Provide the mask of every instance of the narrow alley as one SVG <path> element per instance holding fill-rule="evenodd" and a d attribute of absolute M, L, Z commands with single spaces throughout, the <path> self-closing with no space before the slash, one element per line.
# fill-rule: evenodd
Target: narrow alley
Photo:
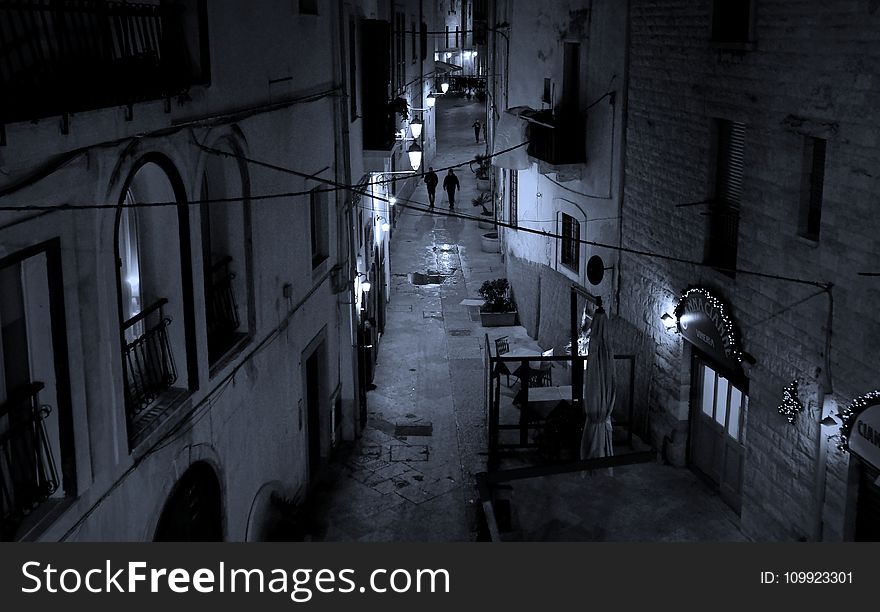
<path fill-rule="evenodd" d="M 481 252 L 478 222 L 446 216 L 447 198 L 438 188 L 437 213 L 401 208 L 392 239 L 392 284 L 385 331 L 380 343 L 374 384 L 377 388 L 368 393 L 368 424 L 352 450 L 344 449 L 327 467 L 317 487 L 309 535 L 312 540 L 343 541 L 467 541 L 477 539 L 479 528 L 474 474 L 485 470 L 485 420 L 482 401 L 482 356 L 483 328 L 462 301 L 476 296 L 482 281 L 504 275 L 501 255 Z M 436 105 L 438 152 L 431 164 L 438 169 L 465 162 L 485 151 L 485 143 L 475 144 L 472 123 L 485 115 L 484 104 L 451 97 Z M 471 200 L 477 192 L 474 176 L 466 165 L 456 172 L 462 187 L 456 198 L 456 211 L 472 215 Z M 427 206 L 427 193 L 421 184 L 411 198 L 410 205 Z M 443 276 L 442 284 L 424 284 L 416 273 Z"/>

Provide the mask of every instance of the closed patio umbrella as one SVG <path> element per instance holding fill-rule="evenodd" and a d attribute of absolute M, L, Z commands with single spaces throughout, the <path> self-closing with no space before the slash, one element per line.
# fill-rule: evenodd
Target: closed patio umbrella
<path fill-rule="evenodd" d="M 582 436 L 580 454 L 581 459 L 598 458 L 613 455 L 612 436 L 613 431 L 611 416 L 616 396 L 613 357 L 608 336 L 608 318 L 600 305 L 592 320 L 586 369 L 584 380 L 584 400 L 585 422 Z M 609 467 L 609 475 L 613 474 Z"/>

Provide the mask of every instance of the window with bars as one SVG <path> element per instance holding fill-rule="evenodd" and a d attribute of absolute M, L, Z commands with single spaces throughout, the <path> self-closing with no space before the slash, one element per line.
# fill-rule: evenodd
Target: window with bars
<path fill-rule="evenodd" d="M 562 239 L 560 258 L 560 262 L 565 266 L 574 272 L 579 273 L 580 225 L 578 221 L 569 215 L 562 213 Z"/>
<path fill-rule="evenodd" d="M 799 228 L 800 235 L 814 241 L 819 241 L 822 205 L 824 190 L 824 181 L 826 157 L 826 139 L 811 137 L 806 137 L 804 149 L 804 167 Z"/>
<path fill-rule="evenodd" d="M 509 223 L 514 227 L 518 226 L 518 170 L 510 170 L 509 185 L 509 201 L 510 205 L 509 212 Z"/>
<path fill-rule="evenodd" d="M 709 212 L 709 224 L 706 238 L 705 261 L 732 276 L 736 267 L 738 239 L 739 208 L 742 195 L 744 158 L 745 127 L 742 123 L 718 119 L 716 123 L 717 149 L 715 173 L 715 192 Z"/>

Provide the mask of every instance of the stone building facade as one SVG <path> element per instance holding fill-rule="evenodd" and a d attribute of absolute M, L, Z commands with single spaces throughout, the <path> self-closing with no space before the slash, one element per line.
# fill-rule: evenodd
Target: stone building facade
<path fill-rule="evenodd" d="M 869 212 L 880 191 L 876 174 L 880 122 L 873 111 L 880 99 L 877 36 L 880 14 L 874 2 L 744 2 L 734 9 L 722 2 L 630 1 L 624 200 L 622 210 L 622 252 L 617 313 L 645 338 L 652 364 L 648 401 L 652 440 L 673 462 L 699 464 L 715 484 L 733 489 L 744 532 L 757 540 L 836 540 L 861 538 L 856 525 L 866 522 L 866 498 L 875 495 L 863 475 L 872 469 L 838 450 L 839 430 L 826 419 L 877 387 L 880 323 L 872 311 L 880 285 L 859 273 L 876 271 L 878 220 Z M 738 385 L 749 400 L 742 402 L 742 424 L 734 442 L 728 427 L 721 458 L 740 462 L 739 468 L 716 464 L 718 459 L 700 459 L 695 440 L 706 385 L 696 369 L 715 362 L 674 330 L 668 332 L 659 317 L 672 313 L 688 287 L 701 287 L 724 305 L 745 358 L 728 369 L 720 363 L 716 392 Z M 791 423 L 778 409 L 795 380 L 802 410 Z"/>
<path fill-rule="evenodd" d="M 377 17 L 375 3 L 335 2 L 249 3 L 191 0 L 172 3 L 149 1 L 104 12 L 99 3 L 70 3 L 46 8 L 29 1 L 0 9 L 4 31 L 18 31 L 16 52 L 2 57 L 3 99 L 0 156 L 0 407 L 3 540 L 254 540 L 296 537 L 296 508 L 308 495 L 317 470 L 343 440 L 353 440 L 360 428 L 355 299 L 355 254 L 349 186 L 364 174 L 362 123 L 354 109 L 362 90 L 361 67 L 349 63 L 363 20 Z M 146 18 L 149 36 L 133 36 Z M 38 38 L 44 46 L 24 45 Z"/>
<path fill-rule="evenodd" d="M 877 466 L 841 451 L 840 413 L 877 388 L 878 362 L 875 350 L 880 324 L 870 311 L 880 288 L 875 281 L 878 226 L 870 207 L 877 196 L 878 122 L 873 110 L 880 94 L 876 65 L 879 10 L 873 2 L 817 2 L 634 0 L 628 3 L 582 2 L 539 4 L 501 0 L 490 4 L 490 124 L 496 152 L 516 143 L 518 133 L 509 126 L 510 110 L 528 124 L 519 134 L 530 141 L 527 159 L 498 158 L 498 188 L 503 228 L 507 268 L 527 330 L 542 343 L 557 344 L 569 318 L 552 310 L 573 283 L 609 305 L 615 353 L 634 354 L 636 425 L 667 463 L 694 468 L 738 512 L 744 533 L 757 540 L 847 540 L 876 538 Z M 555 127 L 565 90 L 566 55 L 578 41 L 584 48 L 579 78 L 586 131 L 566 130 L 568 140 L 585 136 L 585 158 L 574 164 L 553 164 L 540 144 L 546 122 Z M 569 205 L 578 213 L 581 263 L 598 254 L 608 269 L 597 287 L 559 259 L 566 232 L 559 219 Z"/>

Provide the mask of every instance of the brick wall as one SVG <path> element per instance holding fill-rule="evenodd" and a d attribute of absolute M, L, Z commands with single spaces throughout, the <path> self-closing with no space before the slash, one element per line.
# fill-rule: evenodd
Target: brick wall
<path fill-rule="evenodd" d="M 632 0 L 631 15 L 625 198 L 622 223 L 625 247 L 701 262 L 706 220 L 702 206 L 675 207 L 711 197 L 712 119 L 722 118 L 746 123 L 744 185 L 740 221 L 738 268 L 834 284 L 834 315 L 831 358 L 835 401 L 843 403 L 878 386 L 880 325 L 874 310 L 880 296 L 880 281 L 858 276 L 858 271 L 876 271 L 880 221 L 869 213 L 880 193 L 878 181 L 880 118 L 876 111 L 880 98 L 880 12 L 875 2 L 780 1 L 756 0 L 755 50 L 738 53 L 718 50 L 709 44 L 711 2 L 680 0 Z M 689 284 L 708 286 L 726 300 L 741 329 L 743 347 L 758 360 L 748 371 L 750 403 L 747 417 L 742 526 L 755 539 L 796 539 L 813 537 L 816 508 L 823 500 L 814 493 L 818 470 L 818 388 L 824 379 L 828 299 L 817 287 L 738 274 L 734 280 L 704 267 L 627 254 L 621 258 L 619 314 L 654 343 L 649 398 L 655 441 L 679 427 L 688 386 L 681 376 L 689 367 L 680 338 L 667 338 L 658 318 Z M 818 246 L 797 235 L 805 135 L 828 137 L 821 233 Z M 831 442 L 828 453 L 827 488 L 824 506 L 827 537 L 834 539 L 844 532 L 846 458 L 839 455 Z M 797 377 L 810 409 L 792 426 L 776 411 L 784 386 Z"/>

